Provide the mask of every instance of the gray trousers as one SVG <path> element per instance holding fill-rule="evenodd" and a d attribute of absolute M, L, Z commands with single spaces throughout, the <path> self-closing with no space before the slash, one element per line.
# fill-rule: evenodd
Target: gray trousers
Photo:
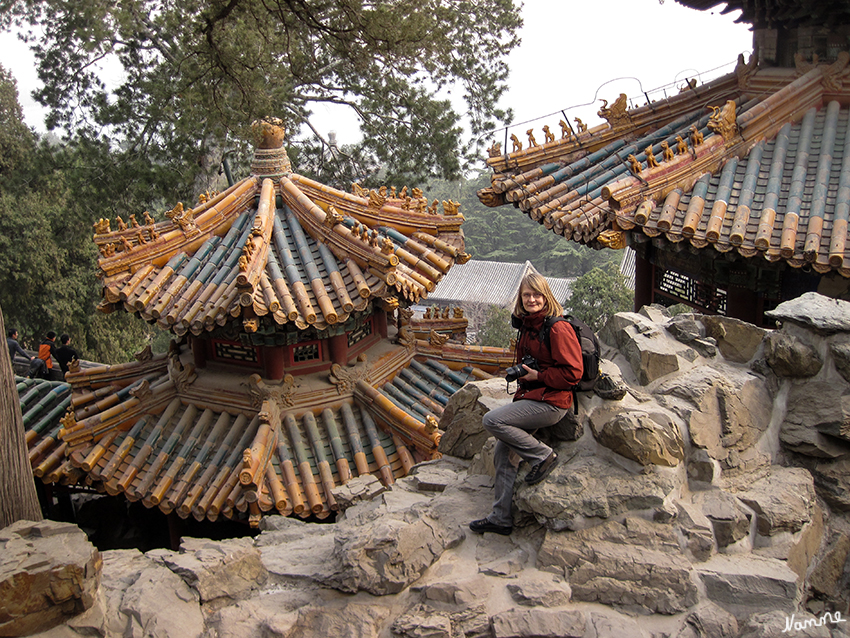
<path fill-rule="evenodd" d="M 568 410 L 542 402 L 530 400 L 518 400 L 495 409 L 485 414 L 482 421 L 483 427 L 497 439 L 494 456 L 495 472 L 495 498 L 491 515 L 487 518 L 496 525 L 512 526 L 512 516 L 511 512 L 514 484 L 518 470 L 519 460 L 526 460 L 533 466 L 545 460 L 552 451 L 550 447 L 536 439 L 532 433 L 540 428 L 554 425 L 562 419 Z"/>

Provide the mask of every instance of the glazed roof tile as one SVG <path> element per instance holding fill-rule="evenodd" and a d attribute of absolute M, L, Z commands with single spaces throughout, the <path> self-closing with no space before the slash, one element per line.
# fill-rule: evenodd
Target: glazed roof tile
<path fill-rule="evenodd" d="M 510 202 L 554 232 L 581 243 L 619 248 L 625 246 L 624 230 L 676 244 L 686 242 L 696 249 L 711 247 L 720 252 L 736 251 L 745 257 L 760 257 L 798 267 L 809 265 L 820 273 L 834 271 L 850 278 L 850 253 L 848 249 L 848 211 L 850 204 L 850 144 L 848 138 L 850 84 L 842 79 L 850 56 L 844 53 L 836 63 L 793 70 L 779 69 L 758 70 L 741 62 L 735 73 L 672 98 L 627 112 L 623 95 L 618 107 L 599 111 L 610 122 L 580 134 L 487 160 L 494 171 L 491 187 L 478 193 L 488 206 Z"/>
<path fill-rule="evenodd" d="M 385 485 L 406 474 L 415 461 L 435 458 L 441 434 L 436 424 L 449 397 L 469 379 L 490 376 L 470 362 L 494 369 L 512 364 L 512 353 L 502 349 L 470 350 L 437 337 L 420 342 L 404 324 L 398 342 L 381 337 L 384 308 L 399 309 L 428 295 L 454 264 L 467 261 L 457 203 L 443 202 L 443 214 L 417 190 L 339 191 L 292 173 L 276 126 L 260 122 L 261 138 L 252 166 L 254 174 L 187 210 L 178 204 L 158 223 L 146 212 L 144 223 L 100 220 L 95 227 L 104 297 L 99 310 L 133 312 L 182 338 L 189 333 L 200 339 L 175 338 L 168 353 L 154 355 L 148 348 L 131 363 L 71 369 L 64 384 L 17 379 L 32 470 L 43 482 L 87 486 L 186 517 L 214 520 L 220 517 L 248 518 L 255 525 L 264 513 L 325 517 L 336 509 L 333 488 L 361 474 L 375 474 Z M 346 332 L 360 350 L 343 356 L 344 366 L 334 354 L 283 370 L 281 379 L 267 381 L 241 360 L 207 361 L 195 368 L 196 357 L 207 335 L 246 348 L 261 346 L 263 356 L 285 356 L 277 348 L 298 343 L 306 340 L 333 340 Z"/>
<path fill-rule="evenodd" d="M 332 489 L 356 476 L 373 473 L 387 486 L 409 471 L 417 451 L 434 455 L 441 434 L 435 426 L 450 396 L 467 381 L 482 374 L 468 367 L 456 371 L 433 359 L 409 360 L 393 378 L 375 387 L 361 379 L 352 381 L 353 393 L 341 399 L 308 409 L 279 410 L 263 394 L 263 381 L 254 380 L 259 406 L 224 398 L 204 400 L 204 389 L 193 392 L 187 386 L 192 380 L 175 358 L 162 356 L 120 367 L 104 366 L 69 375 L 70 383 L 16 378 L 30 458 L 35 476 L 46 482 L 70 485 L 83 484 L 185 517 L 214 520 L 247 512 L 255 518 L 265 513 L 328 516 L 336 507 Z"/>
<path fill-rule="evenodd" d="M 429 294 L 453 263 L 466 261 L 460 227 L 463 217 L 450 207 L 446 216 L 426 211 L 424 198 L 409 200 L 385 198 L 374 192 L 358 196 L 333 189 L 292 173 L 277 180 L 251 176 L 189 211 L 179 206 L 168 213 L 170 220 L 111 231 L 102 221 L 94 238 L 102 253 L 99 266 L 104 286 L 104 298 L 98 309 L 106 313 L 122 308 L 177 334 L 199 334 L 234 321 L 251 333 L 263 322 L 279 325 L 291 322 L 300 330 L 312 325 L 319 330 L 346 320 L 352 312 L 362 311 L 372 299 L 393 294 L 415 302 Z"/>

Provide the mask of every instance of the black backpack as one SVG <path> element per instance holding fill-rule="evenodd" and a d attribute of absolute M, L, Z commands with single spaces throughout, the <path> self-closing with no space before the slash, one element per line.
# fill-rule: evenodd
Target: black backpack
<path fill-rule="evenodd" d="M 551 350 L 550 339 L 551 326 L 560 321 L 566 321 L 571 325 L 581 346 L 583 369 L 581 380 L 572 388 L 575 413 L 579 413 L 576 392 L 593 390 L 600 377 L 599 362 L 601 357 L 600 352 L 600 344 L 594 332 L 586 323 L 570 315 L 549 317 L 545 320 L 540 335 L 547 348 Z"/>

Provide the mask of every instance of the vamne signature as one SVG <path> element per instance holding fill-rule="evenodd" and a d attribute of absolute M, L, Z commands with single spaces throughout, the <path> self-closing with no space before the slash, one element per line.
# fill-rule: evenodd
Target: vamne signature
<path fill-rule="evenodd" d="M 844 618 L 842 618 L 840 610 L 833 613 L 829 612 L 825 612 L 820 618 L 812 618 L 801 621 L 796 621 L 793 613 L 790 618 L 786 618 L 786 625 L 782 632 L 785 633 L 792 630 L 799 631 L 811 627 L 818 627 L 822 626 L 828 622 L 833 624 L 844 623 L 848 621 Z"/>

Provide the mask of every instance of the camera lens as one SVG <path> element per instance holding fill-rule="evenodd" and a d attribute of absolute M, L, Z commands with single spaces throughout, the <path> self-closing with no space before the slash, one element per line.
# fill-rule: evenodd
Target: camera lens
<path fill-rule="evenodd" d="M 512 366 L 506 369 L 506 374 L 505 378 L 508 383 L 510 383 L 527 374 L 528 372 L 523 366 L 522 364 L 517 364 L 519 365 Z"/>

